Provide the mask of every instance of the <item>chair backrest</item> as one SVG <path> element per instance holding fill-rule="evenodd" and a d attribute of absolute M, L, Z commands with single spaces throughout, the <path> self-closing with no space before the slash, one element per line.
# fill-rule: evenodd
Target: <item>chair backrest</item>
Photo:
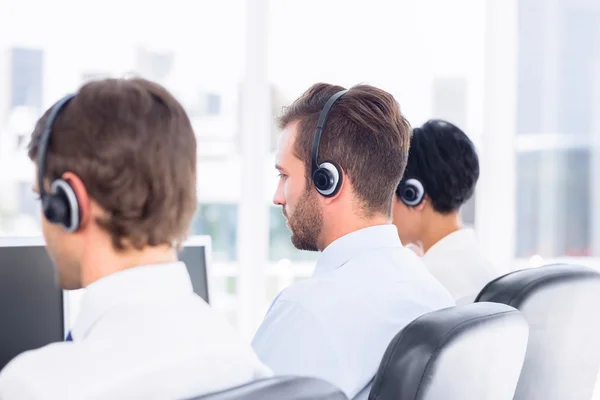
<path fill-rule="evenodd" d="M 522 315 L 512 307 L 493 303 L 479 303 L 453 307 L 425 314 L 408 325 L 397 334 L 387 348 L 371 389 L 369 400 L 512 400 L 525 355 L 528 337 L 528 326 Z"/>
<path fill-rule="evenodd" d="M 515 396 L 515 400 L 589 400 L 592 396 L 600 362 L 600 273 L 588 267 L 564 264 L 557 264 L 513 272 L 491 281 L 477 296 L 476 301 L 495 302 L 506 304 L 516 308 L 523 314 L 530 326 L 530 337 L 525 361 Z"/>
<path fill-rule="evenodd" d="M 305 377 L 279 376 L 270 378 L 262 379 L 221 391 L 204 395 L 192 400 L 236 400 L 240 399 L 259 400 L 348 400 L 343 392 L 333 385 L 320 379 Z"/>

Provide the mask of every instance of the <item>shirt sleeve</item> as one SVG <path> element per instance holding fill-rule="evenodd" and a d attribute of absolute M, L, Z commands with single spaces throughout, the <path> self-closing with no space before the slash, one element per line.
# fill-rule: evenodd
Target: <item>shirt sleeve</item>
<path fill-rule="evenodd" d="M 252 345 L 259 358 L 277 375 L 289 375 L 315 377 L 320 378 L 333 384 L 345 391 L 344 369 L 336 352 L 335 345 L 317 318 L 301 305 L 288 301 L 277 301 L 270 309 L 255 336 Z"/>

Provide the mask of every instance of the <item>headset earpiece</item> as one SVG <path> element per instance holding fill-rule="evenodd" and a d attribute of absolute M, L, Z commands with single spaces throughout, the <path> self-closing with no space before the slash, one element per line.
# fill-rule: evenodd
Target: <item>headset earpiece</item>
<path fill-rule="evenodd" d="M 401 201 L 406 205 L 410 207 L 415 207 L 421 204 L 424 199 L 425 195 L 425 190 L 423 185 L 419 179 L 413 178 L 409 178 L 401 183 L 398 188 L 398 194 Z"/>
<path fill-rule="evenodd" d="M 71 185 L 66 180 L 58 179 L 51 184 L 50 192 L 42 200 L 42 204 L 45 217 L 50 222 L 61 225 L 65 229 L 70 232 L 74 232 L 79 228 L 80 222 L 80 212 L 78 202 L 74 191 Z"/>
<path fill-rule="evenodd" d="M 319 168 L 314 172 L 312 177 L 315 187 L 319 193 L 325 197 L 331 197 L 338 193 L 341 187 L 342 179 L 342 173 L 340 168 L 335 162 L 327 161 L 319 165 Z"/>

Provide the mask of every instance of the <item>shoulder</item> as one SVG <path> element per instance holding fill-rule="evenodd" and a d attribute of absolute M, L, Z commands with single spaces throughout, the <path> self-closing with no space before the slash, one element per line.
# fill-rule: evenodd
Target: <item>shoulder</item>
<path fill-rule="evenodd" d="M 195 296 L 180 298 L 175 303 L 131 304 L 114 308 L 100 319 L 86 337 L 84 351 L 89 350 L 106 363 L 114 361 L 114 356 L 107 360 L 100 354 L 95 354 L 98 348 L 109 348 L 120 359 L 143 359 L 161 356 L 179 358 L 188 356 L 197 356 L 202 360 L 204 355 L 221 353 L 228 354 L 230 350 L 243 352 L 245 348 L 242 341 L 224 315 L 211 307 L 200 298 Z M 148 353 L 151 348 L 154 354 Z"/>
<path fill-rule="evenodd" d="M 337 306 L 356 302 L 356 296 L 371 294 L 377 294 L 373 291 L 384 290 L 390 287 L 396 287 L 401 284 L 420 285 L 436 285 L 436 281 L 427 270 L 422 259 L 409 249 L 399 246 L 365 252 L 352 258 L 339 268 L 327 274 L 316 276 L 295 284 L 283 290 L 274 303 L 283 302 L 303 307 L 309 310 L 321 310 L 329 304 Z M 402 291 L 395 291 L 396 296 L 402 296 Z"/>
<path fill-rule="evenodd" d="M 406 247 L 394 247 L 396 248 L 381 249 L 375 254 L 366 254 L 352 260 L 350 265 L 357 270 L 367 270 L 366 274 L 362 274 L 362 279 L 356 281 L 352 289 L 353 296 L 366 302 L 375 303 L 385 308 L 392 305 L 396 307 L 422 309 L 423 305 L 428 310 L 454 305 L 452 298 L 446 289 L 427 268 L 423 259 Z"/>
<path fill-rule="evenodd" d="M 13 359 L 0 373 L 0 397 L 4 400 L 27 398 L 28 399 L 47 399 L 59 396 L 61 387 L 61 371 L 66 382 L 69 379 L 61 365 L 74 365 L 78 361 L 71 358 L 73 354 L 72 349 L 73 343 L 55 343 L 39 349 L 25 352 Z"/>
<path fill-rule="evenodd" d="M 324 276 L 312 277 L 306 280 L 294 284 L 286 288 L 281 292 L 273 303 L 272 308 L 286 309 L 297 313 L 301 313 L 314 316 L 318 314 L 318 310 L 324 306 L 324 304 L 330 302 L 332 297 L 332 293 L 335 293 L 340 283 L 336 278 L 329 274 L 329 276 Z"/>
<path fill-rule="evenodd" d="M 372 283 L 385 286 L 390 284 L 394 285 L 400 282 L 404 282 L 427 281 L 432 279 L 426 271 L 424 260 L 407 247 L 397 246 L 399 247 L 393 247 L 378 249 L 364 253 L 350 260 L 345 266 L 346 270 L 353 271 L 358 279 L 363 279 L 367 283 Z"/>
<path fill-rule="evenodd" d="M 106 330 L 107 326 L 98 325 L 98 329 L 80 342 L 58 343 L 19 355 L 0 373 L 0 399 L 5 400 L 22 399 L 41 400 L 61 398 L 74 399 L 93 397 L 116 398 L 118 393 L 128 392 L 140 398 L 152 397 L 149 393 L 162 393 L 158 397 L 184 398 L 186 393 L 202 393 L 221 389 L 271 374 L 252 351 L 250 346 L 234 336 L 229 329 L 212 329 L 212 325 L 205 325 L 203 330 L 211 332 L 203 336 L 193 325 L 193 331 L 181 336 L 176 332 L 188 329 L 173 329 L 172 324 L 162 333 L 160 326 L 152 325 L 149 333 L 142 339 L 143 331 L 126 329 L 117 336 Z M 176 387 L 163 384 L 166 377 L 177 383 Z"/>

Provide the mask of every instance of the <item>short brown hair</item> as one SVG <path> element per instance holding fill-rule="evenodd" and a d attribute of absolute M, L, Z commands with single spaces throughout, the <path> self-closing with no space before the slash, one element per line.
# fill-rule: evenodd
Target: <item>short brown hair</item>
<path fill-rule="evenodd" d="M 351 181 L 353 188 L 359 199 L 364 212 L 369 215 L 376 213 L 391 214 L 392 203 L 395 190 L 402 177 L 407 161 L 411 130 L 410 125 L 401 113 L 399 105 L 391 94 L 369 85 L 354 86 L 336 102 L 329 112 L 320 143 L 319 162 L 330 160 L 337 162 Z M 295 144 L 295 155 L 305 162 L 305 173 L 309 186 L 311 183 L 311 165 L 312 149 L 318 117 L 327 100 L 333 95 L 345 88 L 323 83 L 319 83 L 312 86 L 286 109 L 278 121 L 281 129 L 293 122 L 298 122 L 298 132 Z"/>
<path fill-rule="evenodd" d="M 189 119 L 181 104 L 164 88 L 157 84 L 140 78 L 130 79 L 106 79 L 87 83 L 61 111 L 52 129 L 47 153 L 44 178 L 53 181 L 69 171 L 77 175 L 83 182 L 89 194 L 107 213 L 96 221 L 110 233 L 114 247 L 119 250 L 131 247 L 138 249 L 148 246 L 180 244 L 185 238 L 196 207 L 196 139 Z M 36 124 L 29 145 L 29 157 L 36 162 L 41 135 L 50 111 L 49 109 Z"/>

